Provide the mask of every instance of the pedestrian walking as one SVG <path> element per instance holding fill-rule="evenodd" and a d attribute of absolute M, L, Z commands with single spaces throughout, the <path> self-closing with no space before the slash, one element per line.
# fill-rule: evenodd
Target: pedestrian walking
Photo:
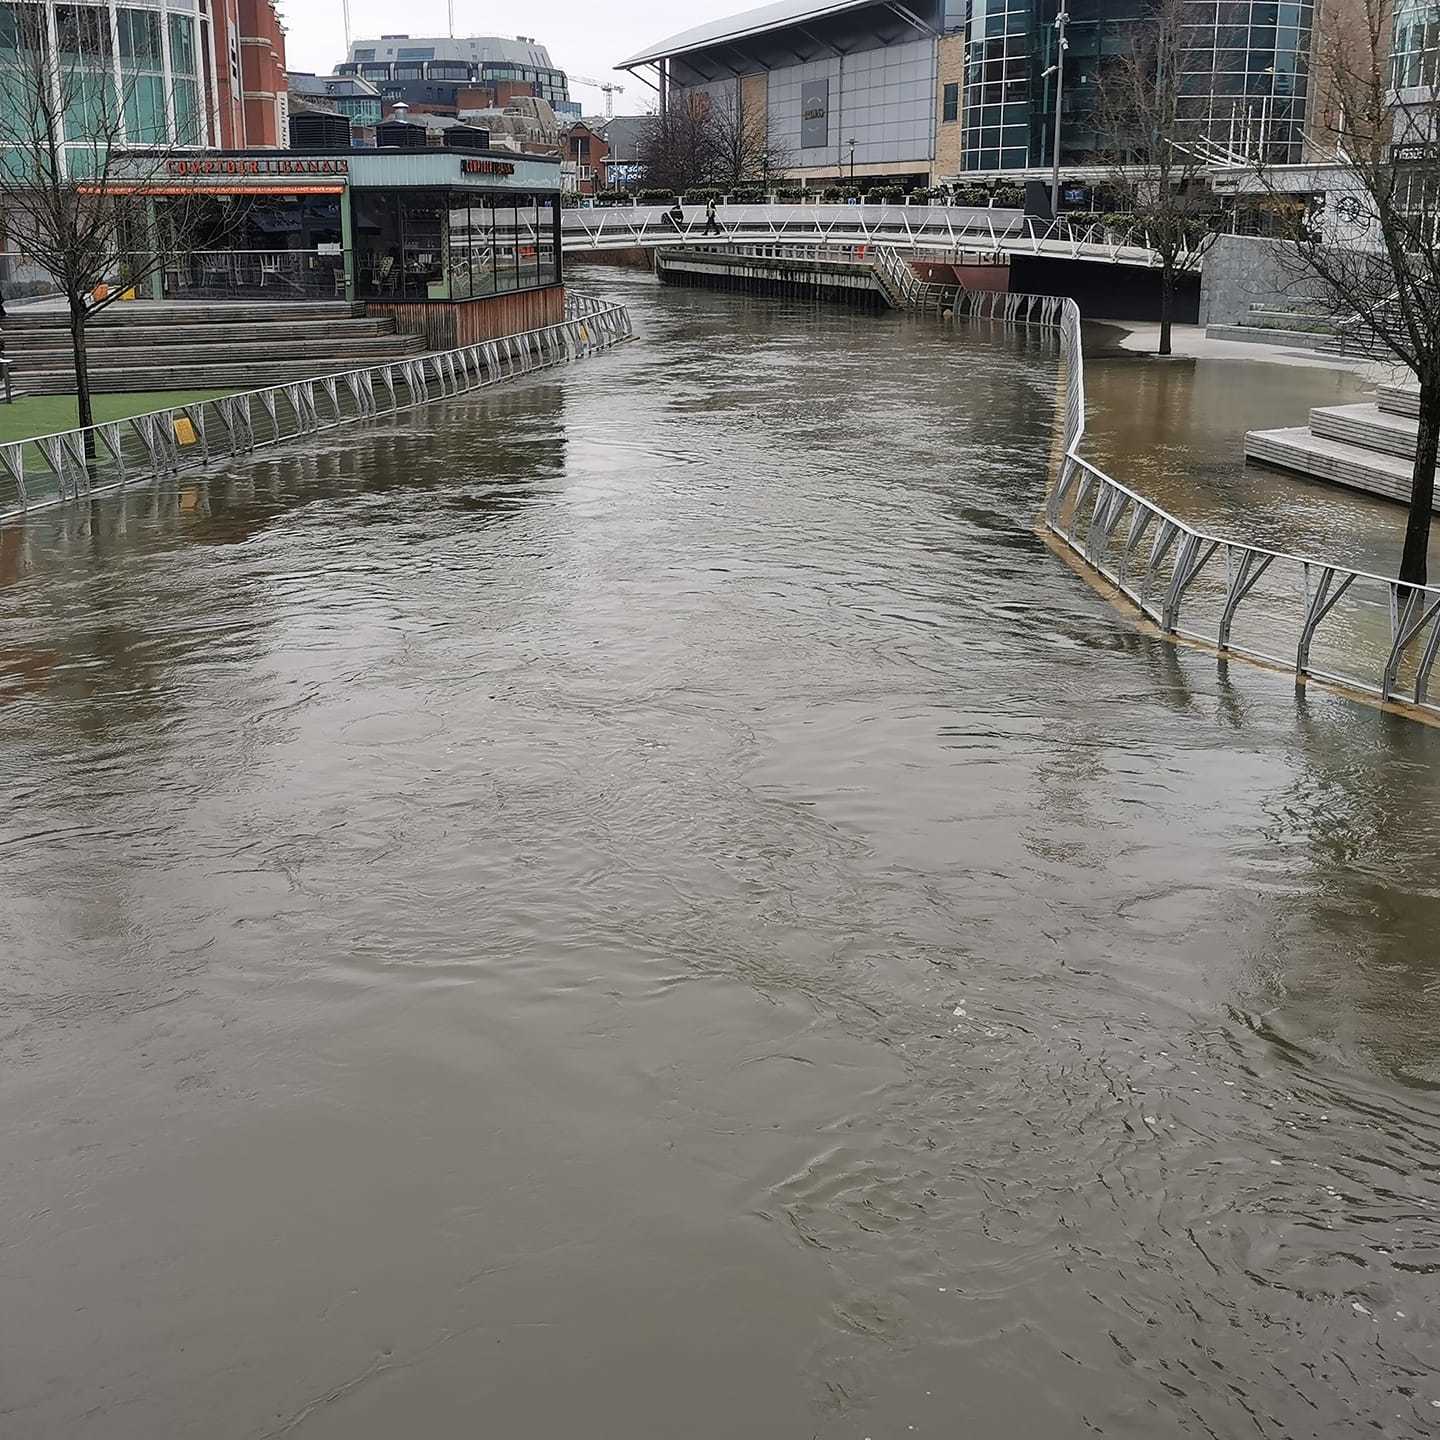
<path fill-rule="evenodd" d="M 719 226 L 715 201 L 713 197 L 707 201 L 705 232 L 707 234 L 721 234 L 721 227 Z"/>

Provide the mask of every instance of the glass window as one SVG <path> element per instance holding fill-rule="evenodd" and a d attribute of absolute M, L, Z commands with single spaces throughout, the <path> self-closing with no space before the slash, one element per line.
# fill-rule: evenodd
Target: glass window
<path fill-rule="evenodd" d="M 194 21 L 186 16 L 171 14 L 168 20 L 171 70 L 174 76 L 195 76 L 197 72 Z"/>
<path fill-rule="evenodd" d="M 400 199 L 403 271 L 401 290 L 406 298 L 418 300 L 446 298 L 445 273 L 446 244 L 445 237 L 447 210 L 439 197 L 423 193 L 402 195 Z"/>
<path fill-rule="evenodd" d="M 538 201 L 537 208 L 539 283 L 544 286 L 560 283 L 560 249 L 558 235 L 558 210 L 554 198 L 543 197 Z"/>
<path fill-rule="evenodd" d="M 949 124 L 954 123 L 958 120 L 959 108 L 959 84 L 952 82 L 944 85 L 943 92 L 943 110 L 942 115 L 943 123 Z"/>
<path fill-rule="evenodd" d="M 122 8 L 117 15 L 122 66 L 128 70 L 161 73 L 164 68 L 159 15 L 154 12 Z"/>
<path fill-rule="evenodd" d="M 515 207 L 510 201 L 496 198 L 492 209 L 494 232 L 496 292 L 513 291 L 519 287 L 518 259 L 518 221 Z"/>
<path fill-rule="evenodd" d="M 177 78 L 174 83 L 175 126 L 176 130 L 175 140 L 177 144 L 189 146 L 203 144 L 205 139 L 203 117 L 199 99 L 199 88 L 196 80 L 192 78 Z"/>
<path fill-rule="evenodd" d="M 399 298 L 402 292 L 402 257 L 398 194 L 383 192 L 355 191 L 353 195 L 353 219 L 357 292 L 358 297 L 382 300 Z"/>

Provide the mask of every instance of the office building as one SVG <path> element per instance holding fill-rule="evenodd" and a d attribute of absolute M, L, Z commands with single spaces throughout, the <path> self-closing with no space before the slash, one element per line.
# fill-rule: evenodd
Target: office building
<path fill-rule="evenodd" d="M 454 115 L 462 106 L 462 91 L 468 96 L 468 108 L 503 108 L 515 97 L 533 97 L 546 100 L 557 113 L 569 100 L 566 74 L 553 66 L 547 49 L 532 37 L 412 37 L 408 35 L 390 35 L 354 41 L 338 73 L 358 75 L 376 85 L 387 103 L 403 101 L 413 110 Z"/>
<path fill-rule="evenodd" d="M 1196 150 L 1207 159 L 1297 163 L 1303 158 L 1314 10 L 1309 0 L 1186 0 L 1184 12 L 1182 106 Z M 1055 132 L 1055 67 L 1058 53 L 1057 0 L 971 0 L 964 88 L 964 172 L 1043 170 L 1052 163 Z M 1096 110 L 1104 62 L 1123 53 L 1153 11 L 1151 0 L 1068 0 L 1060 136 L 1061 167 L 1078 168 L 1113 160 L 1113 140 L 1097 133 Z"/>

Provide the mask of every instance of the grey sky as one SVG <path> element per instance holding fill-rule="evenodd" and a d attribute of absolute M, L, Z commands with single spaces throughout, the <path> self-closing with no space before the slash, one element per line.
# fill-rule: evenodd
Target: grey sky
<path fill-rule="evenodd" d="M 621 7 L 584 0 L 506 0 L 498 5 L 455 0 L 455 34 L 532 35 L 548 48 L 555 64 L 569 72 L 625 84 L 625 95 L 615 97 L 616 113 L 635 113 L 648 109 L 654 93 L 639 82 L 611 72 L 614 63 L 658 40 L 706 20 L 749 8 L 753 0 L 705 0 L 695 9 L 682 14 L 660 0 L 629 0 Z M 345 56 L 342 0 L 281 0 L 287 31 L 287 60 L 292 69 L 329 73 Z M 403 31 L 415 35 L 447 33 L 447 0 L 350 0 L 352 31 L 358 37 Z M 572 84 L 571 94 L 590 113 L 603 113 L 603 96 L 595 90 Z"/>

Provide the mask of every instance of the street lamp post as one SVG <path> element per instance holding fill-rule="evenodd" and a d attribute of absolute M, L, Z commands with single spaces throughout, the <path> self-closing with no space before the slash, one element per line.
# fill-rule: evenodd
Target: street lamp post
<path fill-rule="evenodd" d="M 852 137 L 846 141 L 849 148 L 850 154 L 850 179 L 853 188 L 855 177 L 855 158 L 856 140 Z"/>
<path fill-rule="evenodd" d="M 1057 60 L 1053 68 L 1055 73 L 1055 93 L 1053 131 L 1051 200 L 1052 220 L 1059 220 L 1059 179 L 1061 144 L 1061 109 L 1063 94 L 1064 56 L 1068 46 L 1066 35 L 1069 17 L 1065 4 L 1065 0 L 1061 0 L 1061 7 L 1054 24 L 1058 35 Z"/>

